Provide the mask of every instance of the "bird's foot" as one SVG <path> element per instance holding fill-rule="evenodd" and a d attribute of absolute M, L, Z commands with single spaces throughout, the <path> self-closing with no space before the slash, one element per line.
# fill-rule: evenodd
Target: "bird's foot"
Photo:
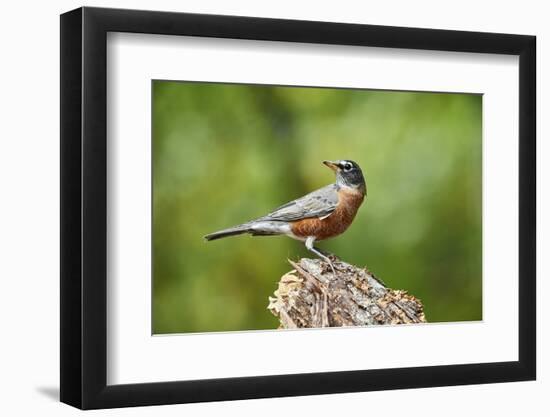
<path fill-rule="evenodd" d="M 336 274 L 336 269 L 332 259 L 331 259 L 328 257 L 323 257 L 322 260 L 323 262 L 324 260 L 323 269 L 326 273 L 327 272 L 330 270 L 335 276 Z"/>
<path fill-rule="evenodd" d="M 340 262 L 341 261 L 339 257 L 334 254 L 329 253 L 327 256 L 327 258 L 328 258 L 332 261 L 336 262 Z"/>

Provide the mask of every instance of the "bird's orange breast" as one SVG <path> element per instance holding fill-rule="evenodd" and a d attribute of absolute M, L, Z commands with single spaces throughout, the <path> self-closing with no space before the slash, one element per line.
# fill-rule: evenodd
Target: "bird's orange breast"
<path fill-rule="evenodd" d="M 339 197 L 338 204 L 334 212 L 324 219 L 314 218 L 303 219 L 291 223 L 291 230 L 294 235 L 301 238 L 306 238 L 310 236 L 315 236 L 316 241 L 330 238 L 338 235 L 344 232 L 352 223 L 358 210 L 364 199 L 364 193 L 358 190 L 340 189 L 338 192 Z"/>

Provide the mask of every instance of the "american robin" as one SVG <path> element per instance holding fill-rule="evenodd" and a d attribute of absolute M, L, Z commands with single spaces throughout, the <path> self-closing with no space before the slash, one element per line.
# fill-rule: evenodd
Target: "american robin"
<path fill-rule="evenodd" d="M 317 248 L 313 246 L 315 241 L 325 240 L 341 234 L 349 227 L 366 195 L 366 183 L 360 167 L 356 162 L 350 160 L 322 161 L 337 174 L 335 183 L 326 186 L 281 206 L 265 216 L 219 231 L 206 235 L 205 239 L 209 241 L 235 235 L 247 233 L 254 236 L 279 235 L 285 235 L 304 242 L 307 249 L 326 261 L 334 273 L 334 268 L 330 259 Z"/>

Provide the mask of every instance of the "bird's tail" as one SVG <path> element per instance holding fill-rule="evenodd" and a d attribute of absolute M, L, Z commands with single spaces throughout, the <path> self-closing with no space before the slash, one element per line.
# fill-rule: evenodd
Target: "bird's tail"
<path fill-rule="evenodd" d="M 248 233 L 254 236 L 270 236 L 275 235 L 288 234 L 290 229 L 289 225 L 285 222 L 266 220 L 262 218 L 252 221 L 225 229 L 203 236 L 207 241 Z"/>
<path fill-rule="evenodd" d="M 248 223 L 243 224 L 232 227 L 215 232 L 211 233 L 203 237 L 208 241 L 209 241 L 237 235 L 252 232 L 251 225 Z"/>

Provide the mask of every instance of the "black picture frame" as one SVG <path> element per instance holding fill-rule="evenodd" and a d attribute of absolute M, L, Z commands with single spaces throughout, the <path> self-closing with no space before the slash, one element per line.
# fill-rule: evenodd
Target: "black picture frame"
<path fill-rule="evenodd" d="M 536 145 L 535 141 L 536 73 L 536 38 L 531 36 L 364 25 L 164 12 L 93 8 L 84 7 L 61 15 L 61 324 L 61 401 L 79 408 L 88 409 L 290 396 L 532 380 L 536 378 L 536 258 Z M 519 361 L 506 362 L 266 376 L 119 385 L 107 385 L 107 303 L 106 245 L 107 241 L 107 180 L 106 41 L 108 32 L 121 32 L 327 44 L 517 55 L 519 62 Z"/>

